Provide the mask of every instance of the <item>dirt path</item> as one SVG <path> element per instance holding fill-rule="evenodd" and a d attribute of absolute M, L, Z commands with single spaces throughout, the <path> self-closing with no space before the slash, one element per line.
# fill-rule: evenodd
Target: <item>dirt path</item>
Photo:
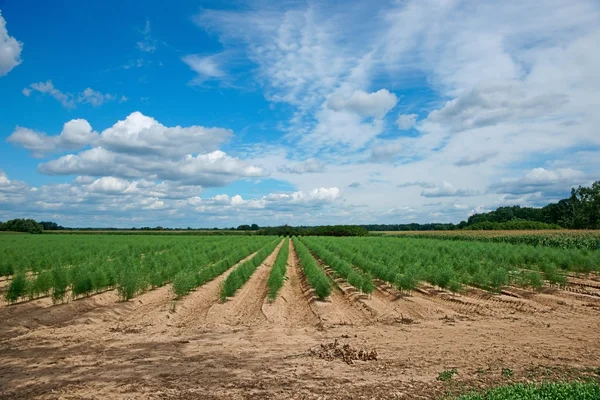
<path fill-rule="evenodd" d="M 76 320 L 85 319 L 89 314 L 98 309 L 101 321 L 107 321 L 113 314 L 106 308 L 120 300 L 114 289 L 105 292 L 59 304 L 53 305 L 51 298 L 47 297 L 5 307 L 0 309 L 0 318 L 3 322 L 0 326 L 0 340 L 8 336 L 14 336 L 27 333 L 34 329 L 40 329 L 46 327 L 56 327 L 72 325 Z"/>
<path fill-rule="evenodd" d="M 227 326 L 250 325 L 260 324 L 266 321 L 266 317 L 262 311 L 262 306 L 267 295 L 268 291 L 267 283 L 270 271 L 275 261 L 278 252 L 283 242 L 283 240 L 277 247 L 254 272 L 250 278 L 238 291 L 234 297 L 228 299 L 223 303 L 218 302 L 213 304 L 208 311 L 206 315 L 206 324 L 210 326 Z"/>
<path fill-rule="evenodd" d="M 178 327 L 183 332 L 196 332 L 205 328 L 207 315 L 211 307 L 219 301 L 219 297 L 221 286 L 229 274 L 239 265 L 252 258 L 256 253 L 255 251 L 231 267 L 227 271 L 211 281 L 203 285 L 180 300 L 175 305 L 175 312 L 172 316 L 174 325 Z"/>
<path fill-rule="evenodd" d="M 308 298 L 303 292 L 301 286 L 299 265 L 291 239 L 289 242 L 290 249 L 286 274 L 287 279 L 284 284 L 273 303 L 270 303 L 266 298 L 263 304 L 262 311 L 270 323 L 281 327 L 316 326 L 320 320 L 315 314 L 308 302 Z"/>

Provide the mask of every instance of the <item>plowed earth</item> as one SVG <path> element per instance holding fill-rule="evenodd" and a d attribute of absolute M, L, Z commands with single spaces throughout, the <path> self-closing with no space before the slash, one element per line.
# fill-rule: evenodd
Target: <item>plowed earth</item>
<path fill-rule="evenodd" d="M 510 381 L 539 381 L 550 378 L 598 377 L 600 362 L 600 294 L 597 277 L 569 276 L 569 284 L 536 292 L 512 287 L 497 296 L 472 287 L 459 296 L 425 284 L 411 293 L 402 293 L 382 282 L 377 282 L 377 289 L 370 297 L 355 292 L 324 265 L 335 286 L 329 299 L 317 301 L 306 283 L 292 245 L 288 262 L 287 279 L 273 304 L 267 300 L 267 280 L 278 250 L 267 258 L 235 296 L 220 304 L 220 286 L 231 270 L 175 302 L 170 286 L 159 288 L 122 303 L 113 290 L 55 306 L 48 297 L 10 306 L 0 305 L 0 399 L 78 399 L 89 398 L 116 399 L 244 399 L 248 398 L 313 399 L 366 399 L 381 398 L 428 399 Z M 459 373 L 447 383 L 436 380 L 438 373 L 455 367 Z"/>

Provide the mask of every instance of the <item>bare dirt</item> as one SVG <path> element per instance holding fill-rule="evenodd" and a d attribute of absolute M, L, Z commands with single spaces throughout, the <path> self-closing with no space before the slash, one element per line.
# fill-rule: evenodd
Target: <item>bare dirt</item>
<path fill-rule="evenodd" d="M 317 301 L 307 287 L 292 245 L 286 281 L 274 303 L 267 300 L 267 280 L 277 253 L 271 254 L 235 296 L 220 304 L 218 295 L 222 282 L 231 270 L 175 302 L 169 285 L 120 303 L 114 290 L 55 306 L 48 297 L 0 308 L 0 398 L 5 399 L 172 399 L 351 399 L 437 399 L 449 394 L 507 382 L 551 379 L 600 378 L 600 297 L 597 280 L 588 277 L 570 277 L 568 285 L 548 287 L 540 292 L 510 287 L 497 296 L 470 287 L 460 296 L 425 284 L 410 294 L 400 292 L 380 281 L 371 297 L 353 293 L 343 280 L 336 279 L 330 300 Z M 438 373 L 454 368 L 459 372 L 448 382 L 437 381 Z M 512 370 L 512 377 L 501 371 Z"/>

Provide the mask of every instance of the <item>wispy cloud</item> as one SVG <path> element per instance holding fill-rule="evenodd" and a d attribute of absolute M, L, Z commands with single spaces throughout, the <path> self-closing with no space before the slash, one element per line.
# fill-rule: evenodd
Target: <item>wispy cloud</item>
<path fill-rule="evenodd" d="M 70 109 L 76 108 L 78 104 L 89 104 L 95 107 L 100 106 L 106 102 L 116 100 L 117 96 L 111 94 L 99 92 L 88 87 L 80 93 L 76 95 L 58 90 L 53 84 L 51 80 L 44 82 L 33 83 L 28 87 L 22 90 L 23 95 L 29 97 L 34 91 L 43 94 L 47 94 L 49 95 L 61 103 L 65 108 Z M 126 101 L 126 96 L 121 96 L 119 102 Z"/>
<path fill-rule="evenodd" d="M 143 52 L 151 53 L 156 50 L 156 41 L 152 38 L 151 33 L 151 25 L 149 19 L 146 19 L 146 22 L 144 28 L 141 32 L 143 35 L 143 40 L 138 42 L 137 43 L 137 48 Z"/>

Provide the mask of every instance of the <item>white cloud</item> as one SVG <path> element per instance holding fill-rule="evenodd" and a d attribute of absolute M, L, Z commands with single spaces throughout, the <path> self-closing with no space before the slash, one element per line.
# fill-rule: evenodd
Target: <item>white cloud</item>
<path fill-rule="evenodd" d="M 92 143 L 98 137 L 97 133 L 93 132 L 91 127 L 87 121 L 82 119 L 75 119 L 64 124 L 63 129 L 59 135 L 55 136 L 49 136 L 44 133 L 34 131 L 30 129 L 22 127 L 17 127 L 7 139 L 7 142 L 12 143 L 13 145 L 22 147 L 32 152 L 34 157 L 43 157 L 44 154 L 54 152 L 63 149 L 77 149 Z"/>
<path fill-rule="evenodd" d="M 201 84 L 207 80 L 214 79 L 221 79 L 226 76 L 225 72 L 221 69 L 221 63 L 224 58 L 224 54 L 220 54 L 208 56 L 203 56 L 196 54 L 183 56 L 181 60 L 199 75 L 192 81 L 192 84 Z"/>
<path fill-rule="evenodd" d="M 315 159 L 309 159 L 301 163 L 298 163 L 290 167 L 285 166 L 278 168 L 279 172 L 295 174 L 316 173 L 325 172 L 325 164 Z"/>
<path fill-rule="evenodd" d="M 55 88 L 51 80 L 47 80 L 49 81 L 43 82 L 33 83 L 30 85 L 31 89 L 39 92 L 45 94 L 49 94 L 63 105 L 66 109 L 71 109 L 76 107 L 75 101 L 72 94 L 65 93 Z"/>
<path fill-rule="evenodd" d="M 383 118 L 397 103 L 397 98 L 395 94 L 391 93 L 385 88 L 373 93 L 367 93 L 361 90 L 354 91 L 351 96 L 346 98 L 340 94 L 336 94 L 329 98 L 328 103 L 328 107 L 336 111 L 347 111 L 355 113 L 363 117 Z"/>
<path fill-rule="evenodd" d="M 139 112 L 133 112 L 123 120 L 118 122 L 100 134 L 99 145 L 106 149 L 117 152 L 144 154 L 160 154 L 166 156 L 181 156 L 192 153 L 213 151 L 222 143 L 230 139 L 234 133 L 230 130 L 221 128 L 208 128 L 200 126 L 180 127 L 182 126 L 168 127 L 161 124 L 153 118 L 146 116 Z"/>
<path fill-rule="evenodd" d="M 8 140 L 13 143 L 25 147 L 37 155 L 63 148 L 80 148 L 91 143 L 92 148 L 76 154 L 69 154 L 39 165 L 38 170 L 43 173 L 54 175 L 78 175 L 127 179 L 145 179 L 177 182 L 181 184 L 198 185 L 206 187 L 222 186 L 241 178 L 261 177 L 267 174 L 262 167 L 248 164 L 236 157 L 232 157 L 216 148 L 233 134 L 230 130 L 219 128 L 206 128 L 198 126 L 182 127 L 166 127 L 154 119 L 135 111 L 124 120 L 118 122 L 98 135 L 85 120 L 75 120 L 68 122 L 59 136 L 48 136 L 19 127 Z"/>
<path fill-rule="evenodd" d="M 137 42 L 137 48 L 143 52 L 153 53 L 156 49 L 156 42 L 152 39 L 151 34 L 151 27 L 149 19 L 146 19 L 145 26 L 141 33 L 143 34 L 144 38 L 142 41 Z"/>
<path fill-rule="evenodd" d="M 460 167 L 464 166 L 477 165 L 481 164 L 498 155 L 498 152 L 493 151 L 489 152 L 484 152 L 483 154 L 475 155 L 467 155 L 462 157 L 453 164 Z"/>
<path fill-rule="evenodd" d="M 0 77 L 6 75 L 15 67 L 21 63 L 21 53 L 23 48 L 23 44 L 13 37 L 8 34 L 6 25 L 6 21 L 0 12 Z"/>
<path fill-rule="evenodd" d="M 388 143 L 390 144 L 377 145 L 371 149 L 370 161 L 377 162 L 389 162 L 394 160 L 399 154 L 403 149 L 402 144 L 398 143 Z"/>
<path fill-rule="evenodd" d="M 415 186 L 423 188 L 427 188 L 431 189 L 436 187 L 436 185 L 434 184 L 422 181 L 408 181 L 410 182 L 405 182 L 397 185 L 398 188 L 414 187 Z"/>
<path fill-rule="evenodd" d="M 71 183 L 31 187 L 20 182 L 10 181 L 0 169 L 0 219 L 6 219 L 7 211 L 13 216 L 27 215 L 39 219 L 57 220 L 62 224 L 72 226 L 119 226 L 164 225 L 166 218 L 172 222 L 167 226 L 198 226 L 202 227 L 230 225 L 234 221 L 258 221 L 263 226 L 269 222 L 282 219 L 283 223 L 295 214 L 311 213 L 317 217 L 339 199 L 338 188 L 316 188 L 307 192 L 299 191 L 294 192 L 272 193 L 265 196 L 245 199 L 240 194 L 232 195 L 222 194 L 209 198 L 200 198 L 202 187 L 157 181 L 120 179 L 111 176 L 94 179 L 79 177 Z"/>
<path fill-rule="evenodd" d="M 397 119 L 396 122 L 398 129 L 403 130 L 408 130 L 415 126 L 417 118 L 418 118 L 417 114 L 400 114 Z"/>
<path fill-rule="evenodd" d="M 502 178 L 500 181 L 490 185 L 490 190 L 497 193 L 517 195 L 521 195 L 535 193 L 542 193 L 551 196 L 558 193 L 563 194 L 568 193 L 569 189 L 580 184 L 589 184 L 593 180 L 581 171 L 569 168 L 561 168 L 554 170 L 549 170 L 541 168 L 535 168 L 526 173 L 522 177 L 516 178 Z"/>
<path fill-rule="evenodd" d="M 48 94 L 57 100 L 67 109 L 73 109 L 79 104 L 90 104 L 95 107 L 98 107 L 108 101 L 112 101 L 117 99 L 117 96 L 110 94 L 105 94 L 88 87 L 82 92 L 77 95 L 63 92 L 54 86 L 51 80 L 47 80 L 49 81 L 33 83 L 27 88 L 23 88 L 22 93 L 29 98 L 33 90 L 43 94 Z M 126 101 L 126 97 L 122 95 L 120 102 Z"/>
<path fill-rule="evenodd" d="M 78 97 L 78 102 L 82 103 L 86 103 L 90 104 L 95 107 L 99 106 L 108 101 L 116 99 L 114 95 L 108 94 L 103 94 L 90 88 L 86 88 Z"/>
<path fill-rule="evenodd" d="M 421 192 L 421 196 L 429 198 L 444 197 L 449 197 L 453 196 L 458 197 L 463 197 L 474 196 L 479 194 L 476 190 L 468 189 L 463 189 L 454 187 L 453 185 L 446 181 L 444 181 L 441 185 L 430 188 L 424 188 Z"/>

